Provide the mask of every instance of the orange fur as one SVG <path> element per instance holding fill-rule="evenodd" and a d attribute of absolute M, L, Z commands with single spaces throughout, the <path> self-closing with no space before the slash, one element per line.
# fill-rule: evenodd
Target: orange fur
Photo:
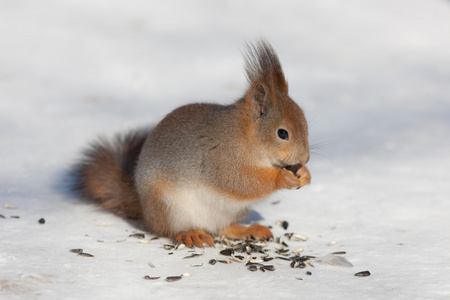
<path fill-rule="evenodd" d="M 180 244 L 182 243 L 186 245 L 188 247 L 193 247 L 194 245 L 202 248 L 204 244 L 205 244 L 209 246 L 213 246 L 214 245 L 214 241 L 213 237 L 202 230 L 191 230 L 193 231 L 184 232 L 184 231 L 177 234 L 176 238 L 175 236 L 175 241 Z"/>
<path fill-rule="evenodd" d="M 220 232 L 219 231 L 219 236 L 224 236 L 235 239 L 249 239 L 251 238 L 259 240 L 267 240 L 273 238 L 273 234 L 271 232 L 267 227 L 255 223 L 247 227 L 242 226 L 233 224 L 228 228 Z"/>

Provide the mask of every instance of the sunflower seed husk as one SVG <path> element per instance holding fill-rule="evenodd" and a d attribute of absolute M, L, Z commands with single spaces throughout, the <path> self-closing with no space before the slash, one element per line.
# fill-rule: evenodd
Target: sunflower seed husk
<path fill-rule="evenodd" d="M 200 256 L 204 254 L 202 253 L 197 253 L 195 252 L 190 255 L 183 257 L 183 259 L 187 259 L 200 257 Z"/>
<path fill-rule="evenodd" d="M 5 216 L 1 214 L 0 213 L 0 218 L 5 218 Z"/>
<path fill-rule="evenodd" d="M 222 259 L 218 258 L 217 261 L 225 264 L 230 264 L 233 262 L 229 259 Z"/>
<path fill-rule="evenodd" d="M 199 267 L 203 266 L 203 263 L 199 263 L 201 264 L 191 264 L 192 267 Z"/>
<path fill-rule="evenodd" d="M 212 259 L 210 261 L 209 259 L 209 264 L 214 265 L 218 262 L 216 261 L 218 260 Z"/>
<path fill-rule="evenodd" d="M 294 233 L 289 233 L 285 234 L 286 238 L 287 236 L 289 240 L 298 241 L 307 241 L 309 238 L 306 236 Z"/>
<path fill-rule="evenodd" d="M 253 271 L 251 272 L 257 271 L 258 267 L 255 265 L 250 265 L 246 268 L 251 271 Z"/>
<path fill-rule="evenodd" d="M 284 246 L 278 245 L 273 248 L 278 251 L 280 250 L 284 250 L 286 248 L 282 247 Z"/>
<path fill-rule="evenodd" d="M 296 249 L 292 251 L 292 252 L 296 254 L 299 253 L 303 252 L 304 250 L 304 248 L 300 247 Z"/>
<path fill-rule="evenodd" d="M 182 276 L 170 276 L 165 279 L 165 280 L 169 282 L 172 282 L 177 281 L 182 279 Z"/>
<path fill-rule="evenodd" d="M 88 253 L 82 252 L 77 254 L 79 255 L 77 256 L 88 257 L 94 257 L 94 255 Z"/>
<path fill-rule="evenodd" d="M 9 209 L 17 209 L 19 208 L 10 204 L 6 204 L 5 203 L 4 208 Z"/>
<path fill-rule="evenodd" d="M 155 266 L 152 262 L 148 262 L 148 264 L 151 268 L 155 268 Z"/>
<path fill-rule="evenodd" d="M 145 234 L 143 233 L 136 233 L 129 235 L 129 237 L 141 239 L 144 239 L 145 238 Z"/>
<path fill-rule="evenodd" d="M 283 260 L 290 261 L 290 259 L 286 257 L 276 256 L 275 259 L 279 259 Z"/>
<path fill-rule="evenodd" d="M 175 245 L 168 244 L 164 244 L 163 247 L 163 248 L 167 250 L 171 250 L 175 248 Z"/>
<path fill-rule="evenodd" d="M 148 275 L 145 275 L 143 278 L 147 280 L 156 280 L 160 278 L 161 277 L 152 277 Z"/>
<path fill-rule="evenodd" d="M 272 265 L 266 265 L 261 267 L 260 266 L 261 270 L 270 271 L 275 271 L 275 267 Z"/>
<path fill-rule="evenodd" d="M 179 244 L 174 248 L 177 250 L 181 250 L 185 249 L 186 245 L 185 247 L 185 244 L 181 243 L 183 244 Z"/>
<path fill-rule="evenodd" d="M 70 249 L 69 251 L 73 253 L 82 253 L 83 251 L 83 249 L 79 248 L 75 248 L 77 249 Z"/>
<path fill-rule="evenodd" d="M 235 256 L 234 254 L 231 254 L 231 256 L 235 261 L 243 263 L 244 261 L 244 257 L 239 255 Z"/>
<path fill-rule="evenodd" d="M 337 255 L 345 255 L 346 253 L 346 251 L 337 251 L 330 254 Z"/>

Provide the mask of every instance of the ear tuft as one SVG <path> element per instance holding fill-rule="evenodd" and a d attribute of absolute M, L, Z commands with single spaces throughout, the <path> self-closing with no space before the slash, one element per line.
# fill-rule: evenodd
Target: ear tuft
<path fill-rule="evenodd" d="M 264 40 L 258 40 L 255 44 L 247 43 L 246 52 L 244 56 L 245 58 L 245 67 L 249 83 L 252 86 L 260 82 L 264 83 L 269 92 L 280 91 L 287 94 L 288 92 L 288 86 L 284 76 L 280 62 L 276 53 L 270 44 Z"/>

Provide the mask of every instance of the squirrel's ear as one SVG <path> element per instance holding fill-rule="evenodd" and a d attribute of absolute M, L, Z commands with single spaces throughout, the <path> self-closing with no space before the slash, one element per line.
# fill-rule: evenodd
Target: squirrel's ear
<path fill-rule="evenodd" d="M 268 105 L 268 97 L 269 97 L 267 89 L 264 84 L 258 83 L 252 88 L 250 95 L 251 101 L 254 109 L 255 115 L 258 118 L 263 116 L 264 115 Z"/>

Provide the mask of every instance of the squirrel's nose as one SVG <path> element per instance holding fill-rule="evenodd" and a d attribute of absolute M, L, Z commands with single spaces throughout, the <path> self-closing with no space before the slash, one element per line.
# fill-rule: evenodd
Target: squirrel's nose
<path fill-rule="evenodd" d="M 301 164 L 304 165 L 309 161 L 310 157 L 310 154 L 308 150 L 307 153 L 302 154 L 300 160 Z"/>

